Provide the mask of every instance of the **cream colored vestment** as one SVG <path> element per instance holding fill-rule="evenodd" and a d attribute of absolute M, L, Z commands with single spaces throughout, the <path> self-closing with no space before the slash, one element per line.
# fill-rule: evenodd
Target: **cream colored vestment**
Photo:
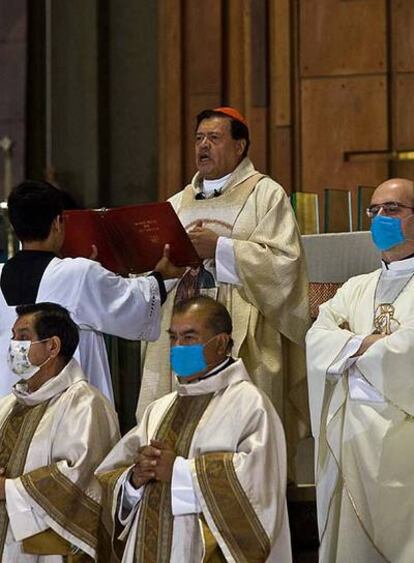
<path fill-rule="evenodd" d="M 308 431 L 308 417 L 304 349 L 304 337 L 309 324 L 308 301 L 308 287 L 305 263 L 298 230 L 290 203 L 282 187 L 269 178 L 260 175 L 246 157 L 233 172 L 221 196 L 204 200 L 197 200 L 193 197 L 199 191 L 200 175 L 196 174 L 191 184 L 170 199 L 186 229 L 191 229 L 198 220 L 202 220 L 204 226 L 216 231 L 219 235 L 232 238 L 238 275 L 242 285 L 232 285 L 215 281 L 218 291 L 217 299 L 225 305 L 232 316 L 234 345 L 233 354 L 242 358 L 253 381 L 270 397 L 284 424 L 288 445 L 294 446 L 298 439 Z M 142 383 L 137 412 L 138 422 L 150 402 L 170 392 L 175 386 L 169 363 L 169 340 L 166 331 L 169 327 L 177 287 L 170 292 L 162 310 L 161 338 L 156 342 L 145 346 Z M 205 268 L 216 277 L 214 260 L 207 260 Z M 216 297 L 217 290 L 207 289 L 200 292 Z"/>
<path fill-rule="evenodd" d="M 178 386 L 177 392 L 171 393 L 153 403 L 147 408 L 140 424 L 126 435 L 99 467 L 97 473 L 106 493 L 107 510 L 106 525 L 110 528 L 118 510 L 118 494 L 138 447 L 149 443 L 150 438 L 176 440 L 175 450 L 189 460 L 195 491 L 203 513 L 172 516 L 170 484 L 152 483 L 146 485 L 143 498 L 132 513 L 124 531 L 118 527 L 115 536 L 121 535 L 123 542 L 113 541 L 119 555 L 124 550 L 122 561 L 126 563 L 134 562 L 169 561 L 173 563 L 201 563 L 208 537 L 217 543 L 227 562 L 245 563 L 253 561 L 289 563 L 291 559 L 289 528 L 286 505 L 286 449 L 283 429 L 279 418 L 268 398 L 250 382 L 242 361 L 238 360 L 215 375 L 195 383 Z"/>
<path fill-rule="evenodd" d="M 371 346 L 354 364 L 337 378 L 326 377 L 328 371 L 349 341 L 356 335 L 366 336 L 374 331 L 374 302 L 381 271 L 353 278 L 340 289 L 332 300 L 321 306 L 319 317 L 307 335 L 308 374 L 313 433 L 319 444 L 317 460 L 317 490 L 319 531 L 321 539 L 320 563 L 412 563 L 414 551 L 413 469 L 414 465 L 414 450 L 411 446 L 414 439 L 414 379 L 412 374 L 414 362 L 414 282 L 410 278 L 392 304 L 394 308 L 393 332 Z M 372 392 L 364 399 L 357 399 L 350 389 L 351 377 L 357 376 Z"/>
<path fill-rule="evenodd" d="M 108 400 L 97 390 L 88 384 L 84 374 L 76 360 L 72 359 L 59 375 L 45 383 L 41 388 L 30 394 L 17 390 L 0 401 L 0 458 L 6 455 L 6 502 L 0 504 L 0 537 L 3 563 L 55 563 L 64 561 L 61 556 L 36 556 L 22 553 L 22 540 L 40 533 L 50 528 L 74 546 L 94 558 L 100 508 L 100 488 L 93 474 L 96 467 L 119 438 L 117 415 Z M 25 414 L 14 444 L 8 444 L 11 435 L 8 420 L 12 413 L 18 413 L 20 408 Z M 8 448 L 10 455 L 5 454 Z"/>

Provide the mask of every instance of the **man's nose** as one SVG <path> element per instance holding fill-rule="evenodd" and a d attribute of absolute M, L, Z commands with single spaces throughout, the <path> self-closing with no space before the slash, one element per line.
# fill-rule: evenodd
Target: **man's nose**
<path fill-rule="evenodd" d="M 200 145 L 203 146 L 209 145 L 209 140 L 208 136 L 204 136 L 201 140 Z"/>

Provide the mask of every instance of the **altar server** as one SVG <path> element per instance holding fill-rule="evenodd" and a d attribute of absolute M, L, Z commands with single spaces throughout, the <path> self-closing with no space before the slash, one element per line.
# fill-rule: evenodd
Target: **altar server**
<path fill-rule="evenodd" d="M 8 199 L 8 213 L 13 228 L 22 245 L 22 249 L 4 265 L 0 265 L 0 358 L 0 397 L 8 394 L 15 379 L 7 366 L 6 357 L 11 328 L 15 319 L 14 306 L 42 301 L 59 303 L 67 308 L 80 329 L 80 343 L 75 355 L 90 382 L 113 401 L 112 384 L 103 333 L 134 340 L 156 340 L 160 333 L 160 306 L 166 295 L 163 278 L 180 275 L 181 270 L 173 267 L 166 255 L 161 259 L 151 276 L 127 279 L 116 275 L 102 267 L 98 262 L 83 258 L 58 258 L 65 234 L 61 191 L 46 182 L 25 181 L 13 189 Z"/>

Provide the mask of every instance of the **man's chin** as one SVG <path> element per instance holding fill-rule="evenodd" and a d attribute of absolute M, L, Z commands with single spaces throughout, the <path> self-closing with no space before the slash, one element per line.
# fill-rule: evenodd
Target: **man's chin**
<path fill-rule="evenodd" d="M 213 168 L 211 162 L 199 162 L 197 166 L 199 172 L 203 178 L 207 179 L 211 179 L 210 176 L 214 175 Z"/>

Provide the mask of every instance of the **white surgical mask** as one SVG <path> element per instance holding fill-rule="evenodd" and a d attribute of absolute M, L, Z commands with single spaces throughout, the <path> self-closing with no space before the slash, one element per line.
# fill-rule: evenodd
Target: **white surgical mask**
<path fill-rule="evenodd" d="M 31 345 L 49 340 L 49 338 L 37 341 L 23 340 L 11 340 L 8 352 L 7 362 L 9 367 L 14 374 L 26 380 L 30 379 L 34 374 L 38 372 L 43 365 L 45 365 L 50 358 L 48 358 L 41 364 L 39 366 L 32 364 L 29 358 L 29 353 Z"/>

